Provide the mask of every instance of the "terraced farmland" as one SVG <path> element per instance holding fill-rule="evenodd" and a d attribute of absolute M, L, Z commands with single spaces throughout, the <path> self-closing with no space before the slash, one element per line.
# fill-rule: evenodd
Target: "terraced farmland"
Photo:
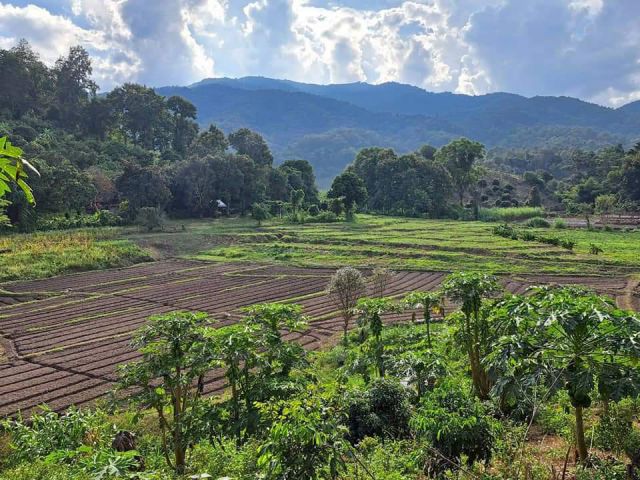
<path fill-rule="evenodd" d="M 288 338 L 297 340 L 308 349 L 317 349 L 341 331 L 341 322 L 333 305 L 323 290 L 333 270 L 328 269 L 300 268 L 269 264 L 217 263 L 188 260 L 169 260 L 127 268 L 99 271 L 4 285 L 8 289 L 25 294 L 18 301 L 0 298 L 0 417 L 22 411 L 27 413 L 42 402 L 57 410 L 94 401 L 112 389 L 116 380 L 116 365 L 136 359 L 137 355 L 129 346 L 131 335 L 149 316 L 175 310 L 193 310 L 209 312 L 221 326 L 235 321 L 242 315 L 241 308 L 256 303 L 279 301 L 300 303 L 310 318 L 310 329 L 302 334 L 289 334 Z M 503 277 L 504 287 L 513 292 L 523 292 L 528 285 L 551 282 L 586 284 L 598 291 L 616 298 L 622 307 L 638 308 L 637 281 L 623 276 L 614 277 L 526 276 Z M 402 271 L 397 274 L 384 294 L 398 295 L 411 290 L 437 288 L 447 272 Z M 221 373 L 215 371 L 206 381 L 206 392 L 218 392 L 225 386 Z M 410 314 L 391 316 L 388 321 L 406 320 Z"/>

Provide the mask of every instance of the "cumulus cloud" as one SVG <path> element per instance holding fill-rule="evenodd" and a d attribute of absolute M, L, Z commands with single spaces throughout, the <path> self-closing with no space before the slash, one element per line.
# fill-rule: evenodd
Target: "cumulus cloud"
<path fill-rule="evenodd" d="M 640 97 L 640 33 L 635 24 L 640 16 L 640 3 L 636 0 L 412 0 L 157 0 L 32 0 L 33 5 L 17 0 L 1 3 L 0 46 L 7 47 L 22 37 L 27 38 L 47 61 L 52 61 L 74 44 L 84 44 L 93 56 L 96 79 L 105 90 L 124 81 L 139 81 L 150 85 L 187 84 L 208 76 L 263 75 L 318 83 L 364 81 L 372 82 L 401 81 L 431 90 L 478 94 L 499 90 L 532 95 L 572 95 L 615 106 Z"/>

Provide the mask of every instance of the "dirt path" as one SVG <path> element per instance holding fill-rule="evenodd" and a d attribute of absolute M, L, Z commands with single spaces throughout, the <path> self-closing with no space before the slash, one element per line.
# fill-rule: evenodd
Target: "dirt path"
<path fill-rule="evenodd" d="M 640 285 L 640 278 L 634 277 L 629 277 L 626 285 L 621 295 L 617 299 L 618 306 L 623 309 L 630 310 L 640 310 L 640 299 L 638 295 L 638 288 Z"/>

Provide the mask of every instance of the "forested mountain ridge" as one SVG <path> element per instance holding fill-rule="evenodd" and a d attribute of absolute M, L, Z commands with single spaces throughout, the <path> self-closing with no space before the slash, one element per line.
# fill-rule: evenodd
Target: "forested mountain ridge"
<path fill-rule="evenodd" d="M 417 87 L 395 83 L 372 85 L 364 83 L 318 85 L 259 77 L 246 77 L 237 79 L 223 78 L 203 80 L 188 87 L 164 87 L 156 90 L 164 96 L 179 95 L 194 103 L 199 111 L 198 121 L 203 127 L 213 122 L 227 132 L 245 125 L 265 135 L 278 160 L 295 157 L 309 159 L 316 169 L 320 183 L 326 185 L 353 157 L 360 148 L 373 144 L 410 152 L 425 143 L 440 146 L 461 136 L 477 139 L 490 147 L 511 147 L 596 148 L 619 143 L 628 146 L 640 139 L 640 107 L 631 104 L 616 110 L 569 97 L 527 97 L 506 93 L 495 93 L 477 96 L 428 92 Z M 321 144 L 322 155 L 316 154 Z"/>

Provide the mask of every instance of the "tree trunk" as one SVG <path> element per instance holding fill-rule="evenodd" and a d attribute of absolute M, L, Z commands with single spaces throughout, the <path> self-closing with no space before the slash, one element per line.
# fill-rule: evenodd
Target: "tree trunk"
<path fill-rule="evenodd" d="M 584 461 L 587 459 L 588 453 L 587 447 L 585 439 L 583 417 L 582 413 L 583 407 L 575 407 L 576 431 L 576 442 L 580 461 Z"/>
<path fill-rule="evenodd" d="M 427 308 L 426 310 L 425 308 L 424 314 L 424 318 L 426 326 L 427 340 L 428 349 L 429 348 L 433 347 L 432 346 L 430 330 L 430 313 Z"/>

